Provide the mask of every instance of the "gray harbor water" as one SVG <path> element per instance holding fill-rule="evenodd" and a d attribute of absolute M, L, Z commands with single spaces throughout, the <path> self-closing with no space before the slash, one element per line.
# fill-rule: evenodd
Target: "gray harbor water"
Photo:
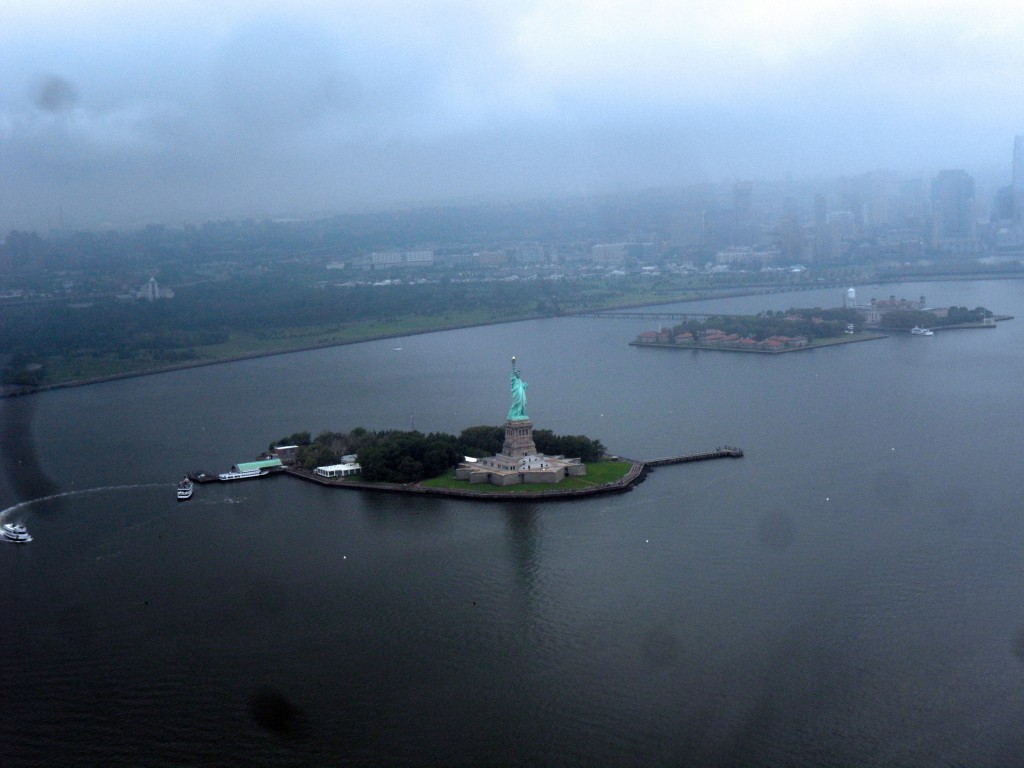
<path fill-rule="evenodd" d="M 2 517 L 27 524 L 33 543 L 1 546 L 0 699 L 4 767 L 56 765 L 852 765 L 1012 765 L 1024 751 L 1024 473 L 1020 470 L 1024 428 L 1024 319 L 924 338 L 905 336 L 778 356 L 643 349 L 628 344 L 650 321 L 557 318 L 449 332 L 260 359 L 4 400 Z M 744 459 L 660 468 L 629 493 L 575 503 L 485 504 L 327 489 L 285 477 L 200 487 L 186 505 L 175 502 L 174 485 L 187 470 L 222 471 L 296 430 L 367 428 L 457 432 L 468 426 L 501 423 L 508 408 L 507 364 L 514 353 L 530 387 L 529 413 L 536 427 L 595 437 L 623 457 L 646 458 L 737 445 Z M 979 306 L 1024 318 L 1024 283 L 994 281 L 859 287 L 860 298 L 926 295 L 930 305 Z M 840 303 L 840 290 L 680 304 L 682 311 L 743 312 Z"/>

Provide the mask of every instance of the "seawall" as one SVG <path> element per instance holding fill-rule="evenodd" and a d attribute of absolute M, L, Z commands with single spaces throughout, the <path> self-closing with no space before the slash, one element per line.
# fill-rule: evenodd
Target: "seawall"
<path fill-rule="evenodd" d="M 642 480 L 649 470 L 662 466 L 726 458 L 740 458 L 744 455 L 742 449 L 731 447 L 720 447 L 715 450 L 660 458 L 649 461 L 631 460 L 631 467 L 624 476 L 616 481 L 586 488 L 558 489 L 539 491 L 517 491 L 514 486 L 508 486 L 499 491 L 482 491 L 471 488 L 436 488 L 413 483 L 408 484 L 376 482 L 370 483 L 360 480 L 332 479 L 324 478 L 305 468 L 287 467 L 284 472 L 293 477 L 327 487 L 354 490 L 461 499 L 479 501 L 554 501 L 579 499 L 602 495 L 627 492 Z"/>

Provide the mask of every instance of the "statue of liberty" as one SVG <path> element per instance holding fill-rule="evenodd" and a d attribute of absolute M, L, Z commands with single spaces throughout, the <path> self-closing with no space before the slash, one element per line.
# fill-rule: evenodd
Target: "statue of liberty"
<path fill-rule="evenodd" d="M 507 417 L 509 421 L 520 420 L 526 420 L 529 418 L 526 413 L 526 395 L 527 383 L 521 379 L 520 371 L 515 368 L 515 358 L 513 355 L 512 360 L 512 372 L 510 375 L 510 386 L 512 398 L 512 403 Z"/>

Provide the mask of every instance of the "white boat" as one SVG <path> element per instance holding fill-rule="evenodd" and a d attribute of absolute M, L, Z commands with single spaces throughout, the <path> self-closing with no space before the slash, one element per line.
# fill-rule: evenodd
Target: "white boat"
<path fill-rule="evenodd" d="M 185 501 L 191 498 L 193 494 L 194 488 L 193 482 L 186 476 L 177 486 L 177 499 L 180 501 Z"/>
<path fill-rule="evenodd" d="M 5 523 L 2 527 L 2 532 L 0 532 L 4 540 L 10 541 L 16 543 L 27 543 L 33 540 L 28 533 L 24 525 L 15 523 Z"/>
<path fill-rule="evenodd" d="M 218 474 L 219 481 L 229 481 L 253 478 L 263 476 L 270 473 L 265 469 L 254 469 L 243 471 L 231 471 Z"/>
<path fill-rule="evenodd" d="M 929 336 L 933 336 L 934 332 L 926 328 L 916 326 L 910 331 L 914 335 Z"/>

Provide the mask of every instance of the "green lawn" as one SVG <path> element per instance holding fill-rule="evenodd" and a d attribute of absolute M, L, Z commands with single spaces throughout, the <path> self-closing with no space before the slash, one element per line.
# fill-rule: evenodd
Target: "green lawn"
<path fill-rule="evenodd" d="M 446 489 L 469 490 L 476 492 L 503 494 L 550 492 L 584 489 L 615 482 L 625 476 L 632 466 L 632 462 L 616 460 L 586 463 L 587 475 L 583 477 L 569 477 L 557 484 L 541 483 L 527 483 L 502 487 L 489 484 L 471 484 L 466 481 L 456 479 L 454 469 L 441 476 L 420 482 L 421 486 Z"/>
<path fill-rule="evenodd" d="M 77 355 L 65 357 L 47 357 L 44 362 L 46 377 L 43 383 L 63 383 L 151 370 L 156 366 L 152 360 L 134 359 L 121 359 L 111 355 L 97 356 Z"/>

